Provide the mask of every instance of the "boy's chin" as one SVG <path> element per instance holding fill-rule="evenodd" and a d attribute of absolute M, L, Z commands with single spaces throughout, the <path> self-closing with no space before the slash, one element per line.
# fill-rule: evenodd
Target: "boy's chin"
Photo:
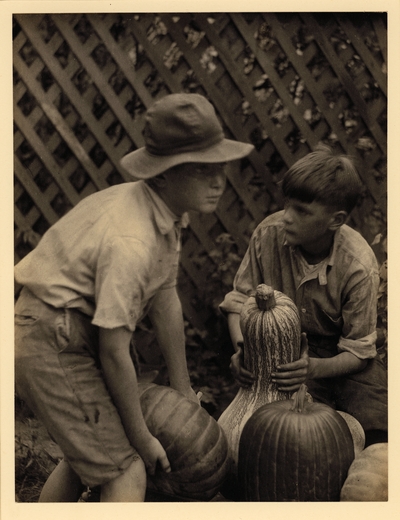
<path fill-rule="evenodd" d="M 199 212 L 205 214 L 210 214 L 217 210 L 218 204 L 218 202 L 214 202 L 216 203 L 210 203 L 202 205 L 202 206 L 203 207 L 199 208 Z"/>

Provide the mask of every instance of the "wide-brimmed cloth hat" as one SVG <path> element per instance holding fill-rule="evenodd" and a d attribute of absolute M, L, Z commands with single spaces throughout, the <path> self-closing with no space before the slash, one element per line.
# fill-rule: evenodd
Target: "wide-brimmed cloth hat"
<path fill-rule="evenodd" d="M 130 175 L 135 180 L 151 178 L 178 164 L 191 162 L 210 163 L 221 163 L 243 158 L 252 152 L 254 148 L 252 144 L 226 139 L 223 130 L 212 105 L 204 96 L 193 93 L 179 93 L 168 95 L 155 102 L 147 111 L 143 134 L 146 145 L 128 154 L 121 159 L 121 165 Z"/>

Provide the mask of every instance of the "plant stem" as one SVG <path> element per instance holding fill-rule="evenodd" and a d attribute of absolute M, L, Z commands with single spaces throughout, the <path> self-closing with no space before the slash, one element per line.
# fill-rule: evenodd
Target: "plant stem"
<path fill-rule="evenodd" d="M 294 402 L 292 408 L 291 406 L 291 411 L 293 411 L 297 413 L 302 413 L 304 408 L 305 399 L 307 391 L 307 387 L 304 383 L 302 383 L 299 389 L 294 396 Z"/>
<path fill-rule="evenodd" d="M 273 288 L 265 284 L 259 284 L 256 289 L 255 297 L 258 307 L 262 311 L 268 311 L 276 306 L 276 302 Z"/>

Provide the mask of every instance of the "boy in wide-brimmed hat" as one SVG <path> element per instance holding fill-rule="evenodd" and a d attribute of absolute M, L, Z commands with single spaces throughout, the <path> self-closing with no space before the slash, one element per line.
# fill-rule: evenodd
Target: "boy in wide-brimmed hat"
<path fill-rule="evenodd" d="M 214 212 L 225 187 L 224 163 L 247 156 L 253 149 L 252 145 L 226 139 L 213 107 L 204 97 L 197 94 L 171 94 L 156 102 L 147 112 L 144 132 L 145 146 L 125 156 L 120 162 L 135 182 L 118 185 L 88 196 L 47 231 L 34 251 L 28 254 L 15 268 L 15 278 L 23 287 L 16 305 L 15 337 L 16 341 L 16 388 L 19 395 L 42 421 L 63 452 L 64 458 L 51 475 L 43 489 L 40 502 L 77 501 L 84 487 L 101 486 L 101 501 L 144 501 L 147 471 L 154 474 L 157 464 L 168 473 L 170 466 L 163 447 L 147 428 L 140 407 L 135 369 L 130 354 L 130 340 L 137 323 L 147 314 L 150 318 L 166 361 L 171 386 L 193 401 L 199 402 L 191 387 L 186 363 L 184 329 L 181 305 L 175 289 L 180 249 L 180 228 L 187 225 L 188 210 L 206 213 Z"/>

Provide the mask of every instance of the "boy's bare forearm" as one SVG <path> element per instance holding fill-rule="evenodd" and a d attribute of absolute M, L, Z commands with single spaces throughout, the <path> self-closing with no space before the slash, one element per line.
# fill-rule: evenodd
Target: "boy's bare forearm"
<path fill-rule="evenodd" d="M 170 472 L 170 464 L 164 449 L 158 440 L 150 433 L 143 417 L 135 369 L 130 355 L 129 348 L 131 333 L 122 327 L 114 330 L 100 329 L 100 356 L 105 380 L 110 394 L 118 411 L 128 439 L 132 446 L 137 450 L 150 474 L 154 474 L 158 463 L 165 472 Z"/>
<path fill-rule="evenodd" d="M 227 317 L 228 322 L 228 326 L 231 339 L 235 352 L 238 350 L 238 343 L 243 343 L 243 337 L 240 326 L 240 315 L 237 313 L 229 313 Z"/>
<path fill-rule="evenodd" d="M 151 435 L 144 420 L 140 404 L 139 394 L 135 369 L 129 351 L 129 345 L 131 333 L 125 329 L 100 329 L 100 359 L 105 380 L 109 391 L 121 418 L 127 436 L 132 445 L 140 451 L 140 447 Z"/>
<path fill-rule="evenodd" d="M 156 295 L 149 315 L 155 330 L 158 342 L 167 366 L 171 386 L 175 389 L 185 393 L 191 389 L 190 378 L 188 372 L 186 359 L 184 325 L 181 304 L 175 289 L 161 291 Z"/>
<path fill-rule="evenodd" d="M 367 363 L 367 360 L 363 360 L 358 358 L 349 352 L 343 352 L 331 358 L 317 358 L 309 357 L 309 367 L 308 378 L 313 379 L 323 378 L 338 377 L 358 372 L 364 369 Z"/>

